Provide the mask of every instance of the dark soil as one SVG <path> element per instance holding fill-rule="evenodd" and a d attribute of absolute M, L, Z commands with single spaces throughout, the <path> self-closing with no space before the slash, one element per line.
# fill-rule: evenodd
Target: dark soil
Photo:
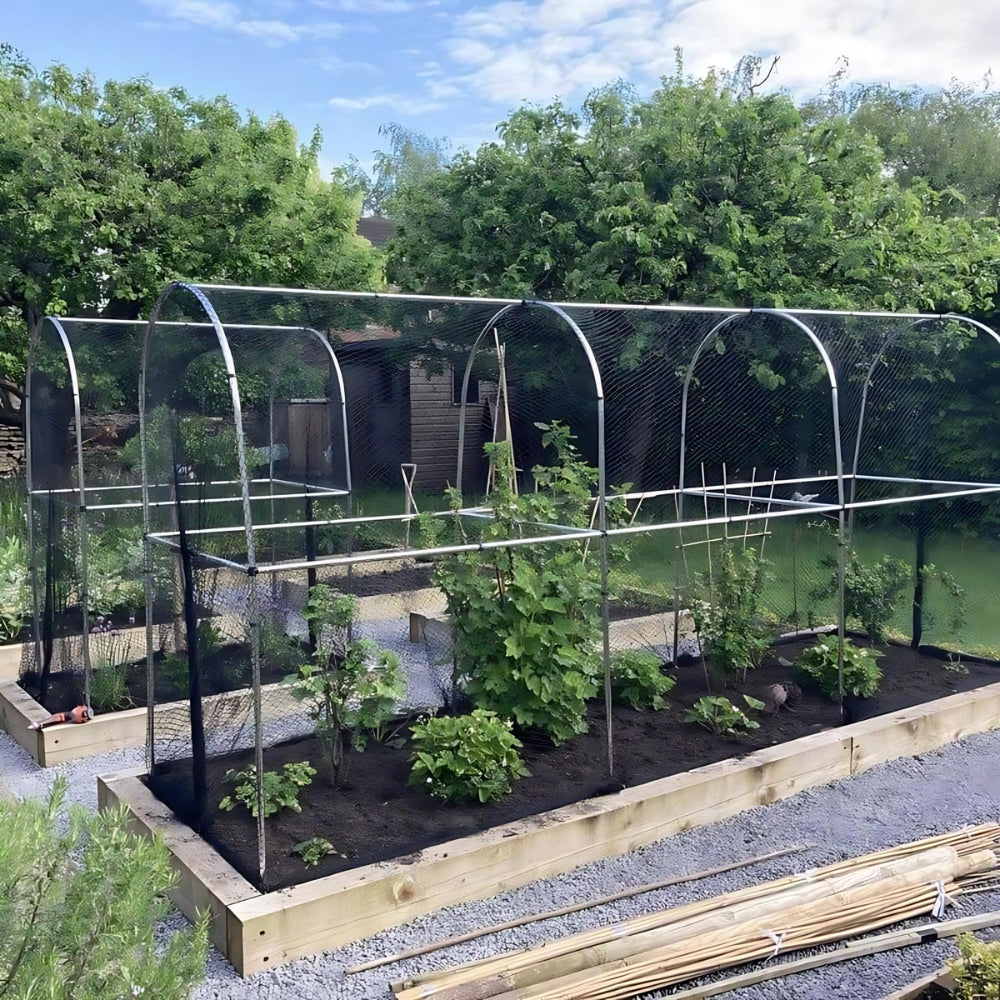
<path fill-rule="evenodd" d="M 201 694 L 207 696 L 248 687 L 251 679 L 250 653 L 245 645 L 226 644 L 201 667 Z M 40 679 L 35 671 L 23 674 L 19 681 L 20 686 L 52 713 L 69 710 L 83 701 L 83 672 L 54 672 L 50 674 L 45 699 L 40 698 Z M 143 660 L 128 664 L 126 683 L 126 695 L 117 706 L 104 706 L 92 704 L 96 714 L 129 708 L 143 707 L 147 706 L 147 663 Z M 161 704 L 188 698 L 188 682 L 185 674 L 180 672 L 172 679 L 158 669 L 156 673 L 155 704 Z M 261 675 L 263 685 L 281 681 L 289 671 L 262 666 Z M 163 663 L 162 654 L 156 654 L 158 665 Z"/>
<path fill-rule="evenodd" d="M 837 705 L 806 689 L 795 709 L 759 716 L 760 728 L 744 739 L 721 738 L 694 724 L 682 722 L 683 711 L 706 693 L 705 678 L 700 662 L 669 669 L 678 682 L 661 712 L 639 712 L 619 706 L 613 711 L 614 777 L 609 776 L 603 703 L 593 703 L 588 714 L 589 732 L 556 749 L 545 739 L 524 735 L 524 758 L 532 775 L 517 782 L 512 793 L 499 802 L 486 805 L 443 805 L 408 783 L 410 749 L 372 745 L 362 754 L 353 753 L 347 785 L 333 792 L 320 743 L 314 737 L 264 749 L 265 770 L 279 770 L 285 762 L 309 760 L 319 771 L 312 784 L 300 792 L 301 814 L 286 810 L 267 820 L 267 874 L 265 887 L 258 876 L 256 821 L 241 806 L 229 812 L 216 811 L 203 834 L 252 884 L 271 890 L 365 864 L 416 855 L 424 848 L 571 803 L 801 737 L 849 721 L 893 711 L 1000 680 L 1000 663 L 963 660 L 968 673 L 949 672 L 944 656 L 890 644 L 879 663 L 885 675 L 877 698 L 849 706 L 846 720 Z M 777 659 L 793 660 L 813 640 L 802 640 L 777 647 L 747 682 L 712 689 L 741 704 L 743 693 L 763 698 L 768 685 L 790 679 L 791 670 Z M 193 819 L 190 760 L 167 763 L 149 781 L 153 791 L 187 823 Z M 227 769 L 244 767 L 252 761 L 252 751 L 209 760 L 209 808 L 233 789 L 223 781 Z M 347 858 L 331 857 L 308 869 L 291 850 L 296 843 L 317 836 L 326 837 Z"/>
<path fill-rule="evenodd" d="M 952 1000 L 954 994 L 950 991 L 936 984 L 932 984 L 920 993 L 916 1000 Z"/>

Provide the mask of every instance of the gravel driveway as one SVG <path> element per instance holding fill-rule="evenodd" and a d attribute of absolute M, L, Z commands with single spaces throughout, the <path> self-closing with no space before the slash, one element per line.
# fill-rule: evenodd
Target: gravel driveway
<path fill-rule="evenodd" d="M 222 957 L 213 952 L 204 984 L 193 993 L 194 1000 L 362 998 L 377 1000 L 390 997 L 389 980 L 532 944 L 659 908 L 678 904 L 973 823 L 1000 819 L 1000 731 L 971 737 L 938 751 L 880 766 L 860 776 L 808 791 L 785 801 L 667 839 L 622 857 L 603 861 L 484 900 L 453 907 L 333 952 L 240 980 Z M 874 1000 L 938 967 L 954 950 L 947 940 L 852 961 L 727 994 L 733 1000 Z M 346 966 L 450 936 L 463 931 L 681 874 L 731 862 L 794 844 L 812 844 L 807 852 L 522 928 L 357 975 L 344 976 Z M 42 796 L 57 772 L 68 776 L 71 800 L 96 807 L 96 775 L 142 764 L 142 750 L 123 751 L 41 771 L 7 735 L 0 733 L 0 786 L 20 796 Z M 1000 909 L 1000 890 L 967 897 L 948 913 L 950 917 Z"/>

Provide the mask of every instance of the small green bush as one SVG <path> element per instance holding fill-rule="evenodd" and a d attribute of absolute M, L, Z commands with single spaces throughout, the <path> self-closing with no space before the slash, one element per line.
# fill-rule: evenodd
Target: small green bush
<path fill-rule="evenodd" d="M 956 1000 L 1000 1000 L 1000 942 L 984 943 L 980 941 L 971 934 L 961 934 L 957 940 L 960 956 L 950 964 L 950 970 L 956 982 L 955 996 Z"/>
<path fill-rule="evenodd" d="M 833 636 L 821 636 L 816 646 L 804 651 L 796 662 L 796 674 L 801 681 L 810 682 L 817 686 L 825 696 L 834 701 L 839 700 L 837 638 Z M 869 698 L 876 693 L 883 674 L 875 661 L 882 653 L 871 649 L 858 647 L 849 639 L 845 639 L 843 652 L 844 662 L 843 685 L 845 695 Z"/>
<path fill-rule="evenodd" d="M 684 721 L 698 724 L 716 734 L 736 737 L 745 735 L 759 728 L 759 723 L 749 717 L 728 699 L 722 696 L 704 696 L 684 713 Z M 764 702 L 745 695 L 744 699 L 749 707 L 758 711 L 764 709 Z"/>
<path fill-rule="evenodd" d="M 665 697 L 675 685 L 676 678 L 663 674 L 659 657 L 651 653 L 634 650 L 620 650 L 611 655 L 611 683 L 613 700 L 620 704 L 627 703 L 637 710 L 651 709 L 656 710 L 663 708 L 666 702 Z"/>
<path fill-rule="evenodd" d="M 31 599 L 28 578 L 28 555 L 26 542 L 18 535 L 12 533 L 0 538 L 0 640 L 8 641 L 17 636 L 28 617 Z"/>
<path fill-rule="evenodd" d="M 911 579 L 911 569 L 900 559 L 887 555 L 875 562 L 865 563 L 855 552 L 851 552 L 846 562 L 844 581 L 844 617 L 859 623 L 872 642 L 883 642 L 904 587 Z M 813 597 L 820 600 L 837 596 L 837 560 L 833 557 L 825 557 L 822 564 L 832 572 L 827 582 L 813 592 Z"/>
<path fill-rule="evenodd" d="M 302 664 L 297 674 L 287 675 L 283 681 L 292 687 L 293 696 L 304 703 L 328 757 L 332 782 L 336 786 L 346 778 L 348 763 L 343 741 L 345 728 L 354 728 L 354 749 L 363 749 L 371 732 L 378 732 L 391 717 L 396 705 L 405 696 L 407 679 L 394 651 L 381 649 L 370 639 L 347 640 L 357 607 L 356 597 L 339 594 L 322 584 L 311 587 L 303 613 L 317 642 L 313 661 Z"/>
<path fill-rule="evenodd" d="M 702 598 L 693 604 L 692 613 L 704 652 L 716 669 L 727 679 L 744 676 L 759 665 L 772 640 L 772 631 L 766 621 L 762 602 L 766 564 L 752 548 L 739 549 L 728 543 L 723 548 L 712 577 L 701 581 Z"/>
<path fill-rule="evenodd" d="M 262 778 L 264 818 L 269 817 L 286 808 L 296 812 L 302 812 L 298 799 L 299 789 L 310 784 L 316 771 L 307 761 L 286 763 L 281 772 L 265 771 Z M 219 804 L 220 809 L 231 811 L 238 802 L 244 805 L 254 818 L 258 817 L 258 802 L 256 790 L 257 773 L 255 764 L 241 771 L 229 770 L 225 776 L 225 782 L 235 784 L 234 795 L 223 798 Z"/>
<path fill-rule="evenodd" d="M 171 910 L 167 894 L 175 880 L 163 841 L 137 837 L 128 832 L 124 810 L 118 809 L 91 815 L 78 807 L 70 810 L 68 828 L 60 834 L 60 813 L 65 799 L 66 780 L 57 777 L 47 801 L 0 799 L 0 995 L 9 997 L 68 998 L 75 1000 L 103 1000 L 141 996 L 161 1000 L 183 1000 L 203 976 L 208 946 L 208 912 L 194 927 L 176 933 L 162 946 L 157 940 L 157 928 Z"/>
<path fill-rule="evenodd" d="M 416 749 L 412 757 L 411 784 L 424 788 L 434 797 L 447 801 L 476 800 L 483 803 L 500 798 L 511 790 L 512 781 L 528 774 L 518 751 L 523 745 L 513 734 L 510 720 L 499 718 L 492 712 L 476 708 L 471 714 L 457 717 L 435 717 L 412 727 L 412 736 Z"/>
<path fill-rule="evenodd" d="M 98 667 L 93 670 L 91 676 L 90 697 L 93 708 L 98 712 L 110 712 L 127 706 L 131 701 L 128 694 L 127 685 L 128 663 L 118 663 Z"/>

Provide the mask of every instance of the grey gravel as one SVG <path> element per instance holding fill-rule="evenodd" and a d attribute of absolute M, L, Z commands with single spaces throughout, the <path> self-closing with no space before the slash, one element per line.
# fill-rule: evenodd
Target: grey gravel
<path fill-rule="evenodd" d="M 738 889 L 747 885 L 970 824 L 1000 819 L 1000 731 L 976 735 L 932 753 L 880 766 L 860 776 L 804 792 L 791 799 L 673 837 L 621 857 L 609 859 L 484 900 L 451 907 L 341 949 L 274 969 L 243 982 L 220 955 L 212 953 L 204 983 L 191 995 L 196 1000 L 235 1000 L 273 998 L 388 1000 L 389 981 L 530 945 L 659 908 Z M 953 952 L 952 942 L 937 942 L 840 964 L 726 994 L 734 1000 L 874 1000 L 940 966 Z M 362 974 L 345 976 L 344 967 L 480 927 L 678 874 L 691 872 L 795 844 L 815 845 L 800 854 L 495 935 Z M 124 750 L 42 771 L 6 734 L 0 734 L 0 781 L 18 796 L 43 796 L 56 772 L 68 776 L 72 799 L 93 808 L 96 804 L 95 775 L 142 765 L 143 750 Z M 1000 909 L 1000 891 L 965 897 L 949 917 Z M 178 914 L 165 925 L 164 933 L 183 923 Z"/>

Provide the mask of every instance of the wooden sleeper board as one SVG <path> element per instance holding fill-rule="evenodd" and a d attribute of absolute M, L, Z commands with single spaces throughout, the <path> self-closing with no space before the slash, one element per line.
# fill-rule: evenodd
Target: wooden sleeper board
<path fill-rule="evenodd" d="M 422 851 L 419 858 L 366 866 L 269 894 L 257 893 L 208 846 L 170 816 L 134 773 L 98 778 L 101 804 L 125 803 L 141 830 L 163 832 L 182 877 L 176 903 L 189 917 L 208 904 L 215 917 L 214 939 L 242 976 L 352 942 L 447 905 L 487 896 L 603 858 L 619 855 L 684 830 L 710 823 L 867 769 L 877 762 L 927 750 L 974 732 L 1000 727 L 1000 683 L 970 693 L 956 695 L 888 716 L 822 732 L 780 745 L 548 812 Z"/>
<path fill-rule="evenodd" d="M 101 754 L 120 748 L 145 745 L 147 737 L 147 708 L 138 708 L 97 715 L 88 723 L 54 725 L 41 730 L 30 730 L 29 726 L 48 717 L 50 713 L 15 683 L 0 684 L 0 726 L 43 767 L 51 767 L 68 761 Z M 211 706 L 214 721 L 220 721 L 223 709 L 235 717 L 248 712 L 252 703 L 252 691 L 244 689 L 205 697 L 206 708 Z M 261 694 L 267 697 L 269 712 L 298 712 L 302 709 L 287 686 L 277 683 L 263 686 Z M 187 702 L 179 701 L 155 706 L 154 710 L 158 719 L 175 727 L 188 728 L 189 708 Z"/>

